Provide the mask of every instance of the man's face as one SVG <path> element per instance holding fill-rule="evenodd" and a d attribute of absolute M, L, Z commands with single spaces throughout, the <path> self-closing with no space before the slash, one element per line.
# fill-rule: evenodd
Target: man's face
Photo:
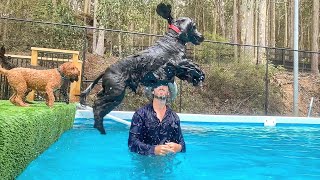
<path fill-rule="evenodd" d="M 168 86 L 166 86 L 162 85 L 157 87 L 153 90 L 155 91 L 153 92 L 155 97 L 165 97 L 169 96 L 169 90 Z"/>

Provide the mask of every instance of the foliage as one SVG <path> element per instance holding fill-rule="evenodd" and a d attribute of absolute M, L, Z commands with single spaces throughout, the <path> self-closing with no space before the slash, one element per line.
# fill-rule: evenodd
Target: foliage
<path fill-rule="evenodd" d="M 234 50 L 232 46 L 220 43 L 205 42 L 199 47 L 195 47 L 196 54 L 196 58 L 198 62 L 208 64 L 215 62 L 222 62 L 226 63 L 235 61 L 234 60 Z M 204 35 L 206 39 L 209 39 L 213 41 L 221 42 L 225 42 L 227 40 L 226 39 L 222 37 L 215 34 L 205 33 Z"/>
<path fill-rule="evenodd" d="M 13 105 L 8 101 L 0 101 L 0 177 L 3 179 L 13 179 L 21 173 L 29 163 L 45 150 L 60 137 L 61 134 L 72 127 L 75 115 L 75 104 L 66 105 L 63 103 L 55 103 L 54 108 L 49 108 L 43 103 L 36 103 L 29 107 L 18 107 Z"/>
<path fill-rule="evenodd" d="M 47 25 L 45 24 L 8 21 L 6 22 L 0 22 L 1 23 L 6 23 L 8 31 L 8 36 L 5 41 L 0 44 L 4 44 L 9 51 L 21 51 L 30 50 L 30 47 L 36 47 L 57 48 L 64 49 L 81 50 L 83 45 L 83 29 L 76 29 L 68 27 Z M 35 20 L 44 21 L 48 21 L 57 23 L 76 24 L 82 24 L 75 19 L 75 13 L 70 7 L 70 6 L 62 1 L 54 8 L 51 0 L 42 0 L 40 1 L 32 1 L 29 3 L 22 1 L 25 6 L 19 7 L 22 5 L 16 5 L 17 1 L 13 1 L 10 7 L 15 7 L 11 10 L 14 11 L 14 17 L 21 18 L 27 18 Z"/>
<path fill-rule="evenodd" d="M 207 85 L 202 93 L 202 96 L 218 106 L 226 106 L 227 111 L 221 113 L 226 113 L 230 110 L 232 114 L 260 114 L 260 115 L 264 113 L 264 107 L 266 94 L 265 83 L 265 66 L 260 65 L 258 66 L 248 63 L 242 62 L 244 63 L 235 63 L 225 64 L 222 66 L 217 65 L 213 65 L 208 71 L 207 81 Z M 278 105 L 281 104 L 281 98 L 279 98 L 279 91 L 271 84 L 269 84 L 269 101 L 276 101 Z M 268 78 L 270 79 L 274 73 L 279 71 L 279 70 L 270 65 L 269 70 Z M 282 110 L 278 108 L 270 108 L 274 111 L 270 113 L 278 113 Z"/>
<path fill-rule="evenodd" d="M 182 113 L 209 114 L 235 114 L 258 115 L 264 115 L 265 95 L 265 66 L 261 65 L 257 66 L 253 64 L 249 64 L 244 62 L 240 63 L 235 62 L 221 65 L 215 62 L 214 62 L 209 65 L 201 65 L 206 74 L 206 80 L 203 87 L 194 87 L 188 83 L 176 79 L 179 91 L 178 97 L 171 105 L 175 111 L 180 112 L 180 107 Z M 275 115 L 282 113 L 282 100 L 280 91 L 278 87 L 269 82 L 268 99 L 269 104 L 267 113 Z M 118 108 L 117 110 L 135 111 L 135 110 L 148 102 L 147 98 L 143 95 L 142 89 L 136 94 L 128 92 L 124 101 Z M 274 74 L 281 71 L 282 69 L 276 68 L 272 65 L 269 65 L 268 74 L 268 79 L 274 76 Z"/>

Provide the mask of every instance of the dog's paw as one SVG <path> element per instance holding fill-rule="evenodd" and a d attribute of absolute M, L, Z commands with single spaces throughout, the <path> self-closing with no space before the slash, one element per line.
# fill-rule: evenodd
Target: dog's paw
<path fill-rule="evenodd" d="M 96 128 L 99 130 L 100 134 L 105 135 L 106 133 L 105 129 L 103 128 Z"/>
<path fill-rule="evenodd" d="M 82 103 L 77 103 L 76 106 L 77 109 L 85 110 L 88 109 L 87 105 L 81 104 Z"/>

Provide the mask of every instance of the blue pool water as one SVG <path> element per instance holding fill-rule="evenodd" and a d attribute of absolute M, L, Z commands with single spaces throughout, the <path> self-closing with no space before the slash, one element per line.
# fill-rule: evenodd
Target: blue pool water
<path fill-rule="evenodd" d="M 107 130 L 107 136 L 100 135 L 92 126 L 92 119 L 86 123 L 78 124 L 72 129 L 63 134 L 61 138 L 46 151 L 30 164 L 18 178 L 18 180 L 47 179 L 148 179 L 256 179 L 320 179 L 320 125 L 280 125 L 276 127 L 265 127 L 261 124 L 203 123 L 182 123 L 182 129 L 187 147 L 187 152 L 165 157 L 152 157 L 137 155 L 127 150 L 128 126 L 108 120 L 104 122 Z"/>

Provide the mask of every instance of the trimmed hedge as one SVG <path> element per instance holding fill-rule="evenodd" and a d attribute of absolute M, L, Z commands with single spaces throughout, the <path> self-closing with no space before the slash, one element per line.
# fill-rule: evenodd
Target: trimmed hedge
<path fill-rule="evenodd" d="M 73 126 L 76 108 L 75 104 L 55 103 L 54 108 L 49 108 L 43 103 L 37 103 L 33 104 L 29 107 L 18 107 L 13 105 L 8 101 L 0 101 L 0 179 L 13 179 L 19 175 L 27 166 L 30 162 L 36 158 L 60 137 L 61 134 Z"/>

